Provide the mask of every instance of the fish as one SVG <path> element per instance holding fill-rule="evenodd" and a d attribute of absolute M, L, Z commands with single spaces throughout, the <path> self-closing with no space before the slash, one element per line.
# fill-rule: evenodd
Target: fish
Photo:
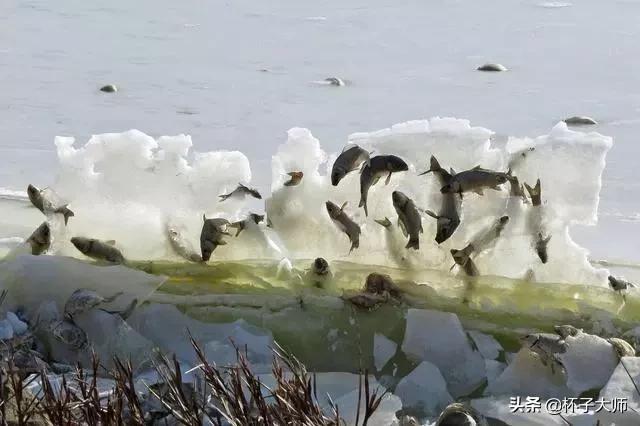
<path fill-rule="evenodd" d="M 608 277 L 609 286 L 610 286 L 612 290 L 616 291 L 621 292 L 628 289 L 629 288 L 634 288 L 637 286 L 636 285 L 624 279 L 610 275 Z"/>
<path fill-rule="evenodd" d="M 379 224 L 385 228 L 389 228 L 392 224 L 388 217 L 383 218 L 385 219 L 374 219 L 375 222 Z"/>
<path fill-rule="evenodd" d="M 484 169 L 477 165 L 475 168 L 458 173 L 450 179 L 448 183 L 441 187 L 441 193 L 457 193 L 462 197 L 463 192 L 474 192 L 480 195 L 484 195 L 484 189 L 492 189 L 497 191 L 501 190 L 500 186 L 508 181 L 508 176 L 511 175 L 511 170 L 505 173 Z"/>
<path fill-rule="evenodd" d="M 448 405 L 440 414 L 434 426 L 485 426 L 488 424 L 486 419 L 468 404 L 455 402 Z"/>
<path fill-rule="evenodd" d="M 219 195 L 220 201 L 224 201 L 230 198 L 243 198 L 248 195 L 253 197 L 257 199 L 262 199 L 261 195 L 256 189 L 247 187 L 240 182 L 237 187 L 231 193 Z"/>
<path fill-rule="evenodd" d="M 438 215 L 430 210 L 425 210 L 425 213 L 436 220 L 437 224 L 435 240 L 439 245 L 451 237 L 455 232 L 460 224 L 460 219 L 459 212 L 461 208 L 461 204 L 459 198 L 453 193 L 442 194 L 442 202 Z M 431 156 L 430 163 L 430 169 L 420 174 L 434 173 L 438 180 L 441 187 L 447 185 L 455 174 L 453 170 L 449 172 L 442 168 L 435 156 Z"/>
<path fill-rule="evenodd" d="M 623 357 L 636 357 L 636 349 L 628 342 L 622 339 L 618 338 L 610 338 L 606 340 L 611 344 L 619 359 Z"/>
<path fill-rule="evenodd" d="M 227 225 L 229 225 L 228 220 L 221 218 L 216 218 L 208 219 L 203 214 L 203 221 L 204 221 L 200 237 L 200 244 L 202 259 L 204 262 L 209 261 L 214 250 L 220 245 L 225 245 L 228 243 L 222 239 L 224 235 L 230 235 L 226 230 Z"/>
<path fill-rule="evenodd" d="M 348 174 L 353 171 L 360 169 L 363 163 L 368 163 L 370 160 L 370 153 L 357 145 L 353 145 L 352 147 L 343 149 L 343 150 L 333 163 L 331 174 L 331 182 L 333 186 L 337 186 L 342 179 Z"/>
<path fill-rule="evenodd" d="M 313 273 L 317 275 L 324 276 L 330 274 L 331 272 L 328 262 L 323 258 L 319 257 L 314 260 L 314 261 L 312 265 L 312 269 Z"/>
<path fill-rule="evenodd" d="M 557 325 L 559 326 L 554 326 L 554 331 L 562 338 L 560 339 L 565 339 L 570 336 L 575 337 L 582 332 L 582 329 L 579 329 L 571 325 Z"/>
<path fill-rule="evenodd" d="M 250 222 L 252 222 L 257 225 L 264 220 L 265 216 L 253 213 L 250 213 L 247 218 L 230 224 L 229 226 L 233 228 L 237 229 L 235 236 L 236 238 L 243 231 Z"/>
<path fill-rule="evenodd" d="M 295 172 L 290 172 L 286 174 L 291 177 L 288 181 L 284 182 L 284 186 L 297 186 L 301 181 L 304 175 L 305 174 L 301 171 L 293 171 Z"/>
<path fill-rule="evenodd" d="M 340 207 L 330 201 L 326 201 L 326 208 L 330 218 L 335 223 L 338 228 L 348 236 L 351 243 L 350 252 L 359 247 L 359 240 L 361 232 L 360 226 L 351 219 L 344 211 L 344 209 L 347 204 L 346 202 Z"/>
<path fill-rule="evenodd" d="M 590 117 L 584 116 L 573 116 L 562 120 L 568 125 L 597 125 L 598 123 L 596 120 Z"/>
<path fill-rule="evenodd" d="M 104 303 L 110 303 L 123 294 L 123 292 L 119 292 L 110 297 L 104 297 L 92 290 L 86 289 L 76 289 L 67 300 L 64 306 L 64 311 L 65 317 L 71 319 L 76 315 L 86 312 Z"/>
<path fill-rule="evenodd" d="M 471 276 L 477 276 L 477 267 L 473 264 L 467 266 L 467 262 L 471 261 L 471 256 L 477 256 L 478 254 L 492 246 L 499 237 L 509 221 L 509 216 L 502 216 L 488 227 L 475 235 L 469 244 L 461 250 L 451 249 L 450 252 L 456 264 L 462 266 L 467 274 Z"/>
<path fill-rule="evenodd" d="M 542 217 L 541 184 L 540 179 L 538 179 L 535 186 L 533 188 L 525 183 L 525 187 L 530 195 L 532 207 L 529 219 L 529 224 L 533 237 L 533 247 L 539 258 L 543 264 L 546 264 L 548 260 L 548 244 L 552 236 L 547 234 L 543 224 Z"/>
<path fill-rule="evenodd" d="M 535 334 L 528 334 L 521 339 L 527 346 L 529 350 L 539 355 L 541 362 L 545 365 L 550 364 L 552 372 L 554 372 L 554 365 L 558 365 L 562 368 L 564 368 L 558 356 L 560 354 L 567 352 L 567 347 L 564 339 L 557 334 L 547 333 L 537 333 Z"/>
<path fill-rule="evenodd" d="M 478 71 L 493 72 L 502 72 L 507 71 L 507 69 L 504 65 L 496 63 L 489 63 L 482 65 L 477 68 Z"/>
<path fill-rule="evenodd" d="M 388 293 L 392 297 L 398 299 L 401 297 L 401 290 L 394 282 L 392 278 L 388 275 L 377 273 L 371 273 L 367 276 L 363 290 L 366 293 L 382 295 Z"/>
<path fill-rule="evenodd" d="M 89 346 L 88 335 L 79 327 L 69 320 L 64 319 L 62 320 L 55 320 L 50 323 L 47 328 L 48 330 L 54 338 L 76 350 L 86 350 Z"/>
<path fill-rule="evenodd" d="M 310 268 L 305 271 L 303 279 L 314 286 L 320 288 L 324 288 L 326 283 L 333 278 L 333 274 L 331 270 L 328 262 L 322 257 L 317 257 L 313 262 Z"/>
<path fill-rule="evenodd" d="M 524 203 L 528 203 L 528 199 L 526 194 L 524 185 L 520 184 L 519 180 L 517 176 L 508 176 L 507 179 L 510 184 L 510 197 L 517 197 L 521 198 Z"/>
<path fill-rule="evenodd" d="M 47 222 L 43 222 L 30 236 L 26 241 L 31 247 L 31 251 L 32 255 L 40 255 L 47 251 L 50 247 L 52 239 L 51 238 L 51 232 L 49 224 Z"/>
<path fill-rule="evenodd" d="M 360 189 L 361 197 L 359 207 L 364 207 L 365 215 L 368 216 L 367 200 L 370 187 L 376 184 L 381 177 L 388 175 L 384 184 L 389 184 L 392 173 L 406 171 L 408 170 L 408 166 L 406 162 L 400 158 L 394 155 L 379 155 L 371 158 L 369 163 L 365 164 L 362 170 L 360 178 Z"/>
<path fill-rule="evenodd" d="M 69 209 L 67 204 L 58 207 L 54 207 L 53 201 L 46 197 L 43 191 L 30 184 L 28 184 L 27 193 L 29 199 L 34 206 L 44 214 L 46 215 L 51 212 L 55 213 L 62 214 L 64 218 L 65 225 L 67 225 L 70 217 L 74 216 L 74 212 Z"/>
<path fill-rule="evenodd" d="M 101 241 L 93 238 L 77 237 L 73 237 L 70 241 L 81 253 L 93 259 L 118 264 L 124 263 L 125 259 L 120 250 L 115 247 L 115 241 Z"/>
<path fill-rule="evenodd" d="M 176 228 L 172 227 L 167 227 L 167 236 L 171 247 L 176 254 L 189 261 L 197 263 L 201 263 L 203 261 L 201 256 L 193 247 L 190 242 L 186 240 Z"/>
<path fill-rule="evenodd" d="M 419 249 L 419 234 L 423 232 L 421 216 L 413 200 L 400 191 L 394 191 L 392 194 L 393 205 L 398 215 L 398 221 L 399 225 L 404 231 L 405 235 L 409 234 L 409 240 L 405 248 Z"/>

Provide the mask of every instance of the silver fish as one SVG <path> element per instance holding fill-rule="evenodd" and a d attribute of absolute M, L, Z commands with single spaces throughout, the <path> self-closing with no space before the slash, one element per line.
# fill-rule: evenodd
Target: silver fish
<path fill-rule="evenodd" d="M 456 264 L 463 266 L 468 275 L 473 275 L 478 272 L 474 264 L 470 264 L 468 272 L 466 265 L 471 259 L 471 255 L 477 255 L 488 248 L 497 240 L 509 221 L 509 216 L 502 216 L 487 228 L 475 235 L 469 244 L 461 250 L 454 249 L 450 250 L 452 256 Z"/>
<path fill-rule="evenodd" d="M 343 211 L 347 203 L 346 202 L 340 207 L 330 201 L 326 201 L 326 208 L 330 217 L 337 227 L 349 237 L 351 244 L 350 252 L 359 247 L 359 240 L 361 232 L 360 226 L 356 223 Z"/>
<path fill-rule="evenodd" d="M 297 186 L 301 181 L 304 175 L 305 174 L 301 171 L 293 171 L 295 172 L 290 172 L 286 174 L 291 178 L 283 184 L 285 185 L 283 186 Z"/>
<path fill-rule="evenodd" d="M 409 240 L 405 248 L 419 249 L 419 234 L 423 232 L 421 216 L 414 202 L 410 198 L 400 191 L 394 191 L 392 194 L 393 205 L 398 215 L 399 226 L 404 230 L 405 235 L 409 234 Z"/>
<path fill-rule="evenodd" d="M 54 338 L 76 350 L 83 350 L 87 349 L 89 345 L 88 338 L 85 332 L 79 327 L 67 320 L 58 320 L 51 322 L 48 326 L 48 330 Z"/>
<path fill-rule="evenodd" d="M 239 183 L 236 189 L 234 189 L 231 193 L 219 195 L 220 201 L 224 201 L 230 198 L 243 198 L 248 195 L 253 197 L 257 199 L 262 199 L 261 195 L 256 189 L 248 187 L 240 183 Z"/>
<path fill-rule="evenodd" d="M 619 338 L 610 338 L 606 340 L 613 346 L 618 358 L 627 357 L 636 357 L 636 350 L 631 344 L 624 340 Z"/>
<path fill-rule="evenodd" d="M 111 302 L 123 294 L 123 292 L 119 292 L 110 297 L 105 298 L 93 290 L 85 289 L 76 289 L 67 300 L 64 307 L 64 313 L 67 318 L 71 319 L 76 315 L 86 312 L 104 303 L 109 303 Z"/>
<path fill-rule="evenodd" d="M 445 185 L 441 189 L 441 193 L 456 193 L 461 195 L 465 192 L 474 192 L 483 196 L 485 188 L 501 191 L 500 185 L 506 183 L 511 172 L 509 171 L 506 173 L 489 170 L 476 166 L 475 168 L 458 173 Z"/>
<path fill-rule="evenodd" d="M 575 337 L 582 332 L 582 329 L 579 329 L 571 325 L 561 325 L 557 326 L 554 326 L 554 331 L 562 338 L 560 339 L 565 339 L 570 336 Z"/>
<path fill-rule="evenodd" d="M 226 230 L 226 228 L 229 223 L 226 219 L 218 218 L 207 219 L 204 215 L 203 218 L 204 221 L 200 238 L 200 243 L 202 258 L 205 262 L 209 260 L 214 250 L 220 245 L 225 245 L 228 243 L 222 239 L 224 235 L 230 235 Z"/>
<path fill-rule="evenodd" d="M 41 211 L 45 215 L 50 212 L 62 214 L 64 218 L 65 225 L 67 225 L 68 221 L 70 217 L 74 216 L 74 213 L 68 207 L 68 205 L 58 206 L 60 207 L 54 207 L 52 201 L 47 199 L 44 194 L 43 191 L 30 184 L 29 184 L 27 189 L 27 193 L 28 197 L 33 205 Z"/>
<path fill-rule="evenodd" d="M 50 248 L 51 242 L 51 232 L 49 224 L 47 222 L 43 222 L 30 236 L 26 241 L 31 247 L 31 253 L 34 255 L 40 255 L 45 252 Z"/>
<path fill-rule="evenodd" d="M 548 260 L 548 253 L 547 246 L 552 236 L 546 234 L 542 221 L 542 217 L 541 186 L 540 179 L 538 179 L 534 188 L 525 183 L 525 186 L 531 198 L 532 207 L 530 220 L 533 236 L 533 243 L 534 249 L 542 263 L 546 264 Z"/>
<path fill-rule="evenodd" d="M 170 245 L 176 254 L 189 261 L 198 263 L 203 261 L 201 254 L 197 253 L 193 247 L 190 242 L 185 239 L 178 230 L 172 227 L 167 227 L 167 234 Z"/>
<path fill-rule="evenodd" d="M 362 164 L 369 162 L 370 157 L 370 153 L 356 145 L 354 145 L 346 150 L 346 147 L 336 159 L 332 167 L 331 176 L 331 181 L 333 186 L 337 186 L 342 179 L 348 174 L 353 171 L 360 169 Z"/>
<path fill-rule="evenodd" d="M 266 216 L 253 213 L 251 212 L 247 218 L 230 224 L 229 226 L 237 230 L 235 236 L 236 237 L 245 229 L 247 225 L 251 222 L 257 225 L 265 219 Z"/>
<path fill-rule="evenodd" d="M 361 197 L 359 207 L 363 207 L 366 215 L 368 216 L 367 200 L 369 188 L 376 184 L 381 177 L 387 175 L 385 184 L 389 183 L 392 173 L 406 171 L 408 170 L 408 166 L 404 160 L 394 155 L 381 155 L 371 158 L 368 164 L 365 164 L 362 170 L 360 178 L 360 187 Z"/>
<path fill-rule="evenodd" d="M 82 253 L 87 256 L 96 260 L 105 261 L 118 264 L 126 262 L 122 253 L 114 245 L 115 241 L 108 241 L 104 242 L 93 238 L 77 237 L 73 237 L 71 240 L 72 244 Z"/>
<path fill-rule="evenodd" d="M 459 213 L 461 206 L 460 199 L 453 193 L 442 194 L 442 202 L 438 215 L 428 209 L 424 212 L 437 220 L 437 227 L 435 241 L 439 244 L 450 238 L 456 231 L 460 223 L 460 218 Z M 432 172 L 438 179 L 441 187 L 447 185 L 455 174 L 452 169 L 451 174 L 441 167 L 434 155 L 430 160 L 430 169 L 422 173 L 422 175 Z"/>

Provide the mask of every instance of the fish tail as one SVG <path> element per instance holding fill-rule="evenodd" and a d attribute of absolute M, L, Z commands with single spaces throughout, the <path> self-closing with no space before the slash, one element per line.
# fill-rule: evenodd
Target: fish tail
<path fill-rule="evenodd" d="M 410 239 L 405 247 L 407 249 L 412 248 L 415 250 L 419 250 L 419 239 L 417 238 L 413 239 Z"/>
<path fill-rule="evenodd" d="M 357 240 L 353 240 L 351 246 L 349 253 L 350 253 L 355 249 L 359 248 L 359 239 L 355 239 Z"/>
<path fill-rule="evenodd" d="M 535 186 L 533 187 L 529 186 L 526 182 L 524 185 L 529 194 L 532 201 L 532 204 L 537 205 L 539 205 L 541 200 L 541 186 L 540 179 L 538 179 Z"/>
<path fill-rule="evenodd" d="M 224 195 L 219 195 L 220 201 L 224 201 L 228 199 L 231 195 L 232 194 L 222 194 Z"/>
<path fill-rule="evenodd" d="M 361 197 L 361 199 L 359 203 L 359 207 L 363 207 L 365 212 L 365 216 L 368 216 L 368 211 L 366 198 L 365 197 Z"/>
<path fill-rule="evenodd" d="M 53 212 L 63 214 L 64 218 L 65 225 L 69 224 L 68 223 L 69 218 L 75 216 L 74 212 L 69 209 L 68 209 L 67 205 L 64 205 Z"/>

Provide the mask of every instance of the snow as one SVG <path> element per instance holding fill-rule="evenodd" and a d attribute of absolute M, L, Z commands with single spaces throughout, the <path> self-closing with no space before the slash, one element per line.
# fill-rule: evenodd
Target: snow
<path fill-rule="evenodd" d="M 405 354 L 418 360 L 431 362 L 439 368 L 447 383 L 449 391 L 455 397 L 469 394 L 479 386 L 486 377 L 484 360 L 480 352 L 473 350 L 458 318 L 455 314 L 431 310 L 409 309 L 407 313 L 407 324 L 402 349 Z"/>
<path fill-rule="evenodd" d="M 446 382 L 437 366 L 427 361 L 423 361 L 410 373 L 401 380 L 396 387 L 394 394 L 399 396 L 405 408 L 411 408 L 419 411 L 426 416 L 436 416 L 449 404 L 454 401 L 452 396 L 448 391 Z"/>
<path fill-rule="evenodd" d="M 395 353 L 397 349 L 397 344 L 389 339 L 383 335 L 379 333 L 375 333 L 374 338 L 373 347 L 374 361 L 376 370 L 380 371 L 387 363 Z"/>

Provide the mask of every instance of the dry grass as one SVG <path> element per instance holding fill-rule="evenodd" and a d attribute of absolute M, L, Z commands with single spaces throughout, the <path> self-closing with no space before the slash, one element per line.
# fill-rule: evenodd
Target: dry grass
<path fill-rule="evenodd" d="M 192 339 L 192 344 L 200 364 L 191 376 L 194 380 L 186 381 L 177 360 L 159 355 L 153 365 L 161 382 L 147 387 L 147 392 L 136 392 L 132 364 L 115 358 L 115 367 L 107 372 L 94 355 L 88 372 L 77 366 L 75 372 L 64 376 L 59 384 L 44 372 L 29 375 L 15 368 L 12 350 L 0 367 L 0 424 L 23 425 L 40 424 L 63 425 L 146 425 L 176 423 L 190 426 L 204 424 L 241 426 L 266 425 L 338 426 L 345 424 L 338 407 L 328 398 L 330 410 L 324 410 L 318 399 L 315 376 L 307 371 L 301 362 L 278 346 L 273 349 L 272 373 L 275 379 L 275 386 L 269 389 L 252 370 L 245 352 L 236 347 L 236 364 L 229 366 L 219 366 L 207 360 L 201 347 Z M 370 389 L 367 371 L 360 375 L 357 421 L 356 426 L 365 426 L 385 395 Z M 97 376 L 112 378 L 115 384 L 109 391 L 99 390 Z M 38 380 L 41 391 L 34 395 L 28 388 Z"/>

